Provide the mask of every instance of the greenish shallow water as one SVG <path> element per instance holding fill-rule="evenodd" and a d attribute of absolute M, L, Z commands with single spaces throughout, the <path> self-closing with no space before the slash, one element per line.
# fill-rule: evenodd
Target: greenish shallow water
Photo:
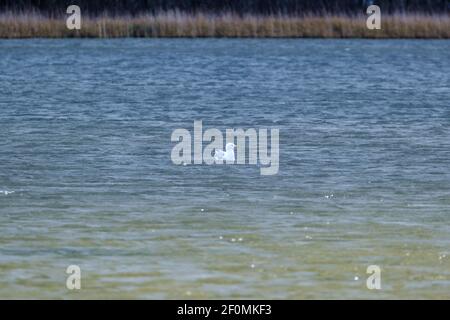
<path fill-rule="evenodd" d="M 88 299 L 93 298 L 247 298 L 332 299 L 355 298 L 450 299 L 450 41 L 282 40 L 181 40 L 24 40 L 0 41 L 0 263 L 0 298 Z M 203 165 L 175 166 L 170 159 L 172 131 L 177 128 L 192 129 L 194 120 L 201 120 L 206 128 L 278 128 L 280 132 L 280 172 L 274 176 L 261 176 L 258 165 L 207 166 Z M 82 269 L 82 290 L 72 292 L 66 288 L 66 268 L 73 263 Z M 366 289 L 366 267 L 377 264 L 381 269 L 382 290 Z"/>

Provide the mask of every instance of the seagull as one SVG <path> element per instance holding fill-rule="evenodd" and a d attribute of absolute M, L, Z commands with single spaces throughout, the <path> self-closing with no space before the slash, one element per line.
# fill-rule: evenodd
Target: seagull
<path fill-rule="evenodd" d="M 235 144 L 231 143 L 227 143 L 226 146 L 226 151 L 224 152 L 225 151 L 215 149 L 214 158 L 217 161 L 221 160 L 223 161 L 224 160 L 228 162 L 234 162 L 235 160 L 235 156 L 234 149 L 236 146 Z"/>

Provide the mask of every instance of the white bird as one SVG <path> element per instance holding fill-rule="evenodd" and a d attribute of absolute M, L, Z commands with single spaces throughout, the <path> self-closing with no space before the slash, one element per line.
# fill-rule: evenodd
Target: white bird
<path fill-rule="evenodd" d="M 235 144 L 231 143 L 227 143 L 226 146 L 226 151 L 224 152 L 225 151 L 215 149 L 214 158 L 214 159 L 218 161 L 221 160 L 223 161 L 224 160 L 228 162 L 234 162 L 235 160 L 235 156 L 234 149 L 236 146 Z"/>

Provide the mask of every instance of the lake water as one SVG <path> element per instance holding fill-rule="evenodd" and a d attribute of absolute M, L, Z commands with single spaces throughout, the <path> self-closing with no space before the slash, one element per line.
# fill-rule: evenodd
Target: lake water
<path fill-rule="evenodd" d="M 0 298 L 256 298 L 450 298 L 450 41 L 376 40 L 119 39 L 113 40 L 0 40 Z M 171 160 L 171 131 L 184 127 L 192 132 L 194 120 L 202 120 L 204 129 L 213 128 L 276 128 L 280 130 L 280 167 L 277 175 L 261 176 L 259 165 L 174 165 Z M 82 269 L 81 291 L 66 289 L 66 268 L 73 263 Z M 366 285 L 368 265 L 381 267 L 381 290 L 369 290 Z"/>

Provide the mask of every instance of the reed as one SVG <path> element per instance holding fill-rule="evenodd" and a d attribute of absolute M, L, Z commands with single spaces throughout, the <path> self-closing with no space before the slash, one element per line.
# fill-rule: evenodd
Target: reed
<path fill-rule="evenodd" d="M 382 30 L 370 30 L 366 28 L 366 16 L 328 15 L 306 15 L 300 16 L 280 15 L 239 15 L 230 13 L 214 14 L 199 13 L 191 14 L 175 11 L 153 14 L 134 16 L 112 16 L 82 17 L 82 25 L 81 30 L 69 30 L 66 26 L 66 17 L 49 17 L 36 13 L 18 13 L 6 12 L 0 13 L 0 38 L 32 38 L 36 37 L 51 38 L 69 38 L 73 37 L 90 38 L 143 37 L 224 37 L 275 38 L 281 37 L 304 38 L 425 38 L 450 39 L 450 17 L 446 15 L 405 14 L 382 15 Z"/>

